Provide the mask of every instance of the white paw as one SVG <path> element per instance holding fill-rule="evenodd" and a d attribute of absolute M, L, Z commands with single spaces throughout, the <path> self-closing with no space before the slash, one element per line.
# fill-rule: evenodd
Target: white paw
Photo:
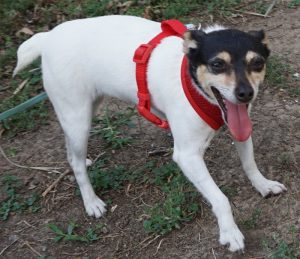
<path fill-rule="evenodd" d="M 237 227 L 235 227 L 227 231 L 221 231 L 220 234 L 220 240 L 219 240 L 222 245 L 226 245 L 229 244 L 229 250 L 232 252 L 243 250 L 245 246 L 244 245 L 244 237 L 243 235 Z"/>
<path fill-rule="evenodd" d="M 92 165 L 93 164 L 92 160 L 88 159 L 86 159 L 86 166 L 88 167 Z"/>
<path fill-rule="evenodd" d="M 89 216 L 93 216 L 97 218 L 100 218 L 106 211 L 105 207 L 106 205 L 101 199 L 96 196 L 95 197 L 91 199 L 88 201 L 84 202 L 85 207 L 86 211 Z"/>
<path fill-rule="evenodd" d="M 276 195 L 281 193 L 288 190 L 287 189 L 287 188 L 282 184 L 276 181 L 265 179 L 264 181 L 257 183 L 259 184 L 254 185 L 256 189 L 260 192 L 263 197 L 265 197 L 269 195 Z"/>

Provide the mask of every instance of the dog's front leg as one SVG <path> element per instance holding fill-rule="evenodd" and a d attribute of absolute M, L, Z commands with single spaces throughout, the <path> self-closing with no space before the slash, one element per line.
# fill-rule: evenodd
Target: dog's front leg
<path fill-rule="evenodd" d="M 191 135 L 191 132 L 185 132 L 183 131 L 179 134 L 173 134 L 174 138 L 174 152 L 173 159 L 180 167 L 187 177 L 203 195 L 209 202 L 212 206 L 212 209 L 217 218 L 220 230 L 220 243 L 224 245 L 229 244 L 229 250 L 233 251 L 244 250 L 244 237 L 234 221 L 230 205 L 227 198 L 218 187 L 210 175 L 203 159 L 204 152 L 209 142 L 206 133 L 206 139 L 203 135 L 204 132 L 199 131 L 200 135 L 195 133 Z"/>
<path fill-rule="evenodd" d="M 279 182 L 266 179 L 260 172 L 257 167 L 254 157 L 252 138 L 250 136 L 247 141 L 243 142 L 235 142 L 235 145 L 239 154 L 242 164 L 244 171 L 254 187 L 260 192 L 263 197 L 265 197 L 271 194 L 275 194 L 275 195 L 287 190 L 285 186 Z"/>

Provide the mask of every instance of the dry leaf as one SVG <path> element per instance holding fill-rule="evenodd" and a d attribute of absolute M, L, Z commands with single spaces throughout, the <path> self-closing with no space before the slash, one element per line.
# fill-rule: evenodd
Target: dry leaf
<path fill-rule="evenodd" d="M 15 34 L 17 35 L 15 36 L 20 37 L 21 34 L 29 35 L 33 35 L 34 33 L 32 30 L 27 27 L 24 27 Z"/>

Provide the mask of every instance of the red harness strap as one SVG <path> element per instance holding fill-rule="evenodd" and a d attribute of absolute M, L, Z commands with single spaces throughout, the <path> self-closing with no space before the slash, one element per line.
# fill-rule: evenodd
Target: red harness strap
<path fill-rule="evenodd" d="M 146 44 L 142 44 L 136 49 L 133 60 L 136 64 L 136 78 L 138 89 L 138 103 L 137 108 L 140 114 L 148 120 L 158 126 L 158 127 L 168 129 L 169 125 L 167 121 L 161 119 L 151 112 L 151 104 L 147 81 L 147 68 L 149 59 L 152 52 L 162 39 L 169 36 L 176 36 L 181 37 L 187 29 L 182 23 L 177 20 L 168 20 L 161 23 L 162 32 L 156 36 Z M 181 70 L 181 77 L 184 91 L 189 101 L 199 116 L 215 130 L 219 128 L 224 124 L 219 107 L 210 103 L 201 95 L 196 90 L 191 81 L 187 68 L 188 66 L 186 56 L 183 59 Z"/>
<path fill-rule="evenodd" d="M 140 114 L 146 118 L 146 119 L 155 124 L 159 127 L 167 129 L 169 128 L 168 122 L 159 118 L 150 111 L 151 106 L 150 95 L 148 88 L 147 81 L 147 67 L 150 56 L 155 47 L 160 43 L 163 38 L 170 36 L 176 36 L 181 37 L 186 30 L 186 28 L 183 24 L 176 20 L 168 20 L 161 23 L 162 32 L 160 33 L 150 41 L 146 44 L 143 44 L 139 46 L 134 55 L 133 61 L 136 62 L 136 79 L 138 87 L 138 91 L 137 95 L 139 100 L 137 108 Z"/>

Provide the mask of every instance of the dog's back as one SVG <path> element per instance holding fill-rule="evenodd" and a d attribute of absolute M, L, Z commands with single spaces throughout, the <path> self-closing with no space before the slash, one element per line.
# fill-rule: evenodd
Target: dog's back
<path fill-rule="evenodd" d="M 57 80 L 82 82 L 87 87 L 91 87 L 98 90 L 98 94 L 102 92 L 106 94 L 132 101 L 133 96 L 128 96 L 129 93 L 136 92 L 129 89 L 121 92 L 116 90 L 122 85 L 136 89 L 135 80 L 135 64 L 131 61 L 135 50 L 142 42 L 147 42 L 160 31 L 160 24 L 155 22 L 140 18 L 128 16 L 106 16 L 102 17 L 92 18 L 71 21 L 63 23 L 47 33 L 39 33 L 34 36 L 22 44 L 18 51 L 18 64 L 14 72 L 14 75 L 31 63 L 35 59 L 41 55 L 42 61 L 43 74 L 48 73 L 48 68 L 51 69 L 51 73 L 54 74 Z M 117 60 L 113 66 L 111 64 L 111 60 Z M 53 91 L 48 89 L 46 84 L 46 91 Z"/>

